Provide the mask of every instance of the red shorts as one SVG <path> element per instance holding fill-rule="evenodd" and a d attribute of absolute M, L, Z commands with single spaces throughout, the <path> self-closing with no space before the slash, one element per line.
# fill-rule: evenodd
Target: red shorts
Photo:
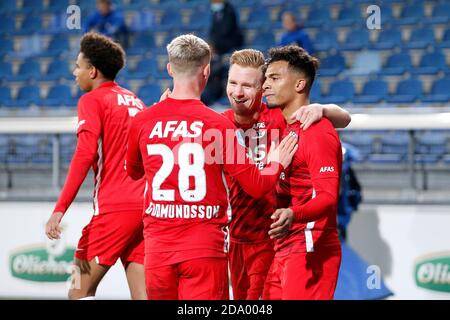
<path fill-rule="evenodd" d="M 334 298 L 334 294 L 337 282 L 341 258 L 341 252 L 340 248 L 330 249 L 306 253 L 291 253 L 285 256 L 275 256 L 267 277 L 264 289 L 263 296 L 263 300 L 330 300 Z"/>
<path fill-rule="evenodd" d="M 267 241 L 254 244 L 242 244 L 231 241 L 229 251 L 230 263 L 231 281 L 233 292 L 233 300 L 258 300 L 262 295 L 265 281 L 275 253 L 272 241 Z"/>
<path fill-rule="evenodd" d="M 229 294 L 228 277 L 227 258 L 198 258 L 171 265 L 152 268 L 146 268 L 145 272 L 146 282 L 148 300 L 229 300 Z"/>
<path fill-rule="evenodd" d="M 108 213 L 93 216 L 89 224 L 84 228 L 75 253 L 76 258 L 89 261 L 95 258 L 97 263 L 103 265 L 111 266 L 115 264 L 118 258 L 120 258 L 125 268 L 129 262 L 144 263 L 144 247 L 143 230 L 142 211 L 122 211 L 120 212 Z"/>

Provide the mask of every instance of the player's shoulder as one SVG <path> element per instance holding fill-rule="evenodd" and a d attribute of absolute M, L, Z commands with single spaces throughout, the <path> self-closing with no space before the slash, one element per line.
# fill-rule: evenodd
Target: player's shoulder
<path fill-rule="evenodd" d="M 233 111 L 230 109 L 224 112 L 220 113 L 212 109 L 205 106 L 203 115 L 204 117 L 205 122 L 207 122 L 210 127 L 213 127 L 219 129 L 229 129 L 227 128 L 235 129 L 236 127 L 233 123 L 234 115 Z"/>
<path fill-rule="evenodd" d="M 337 133 L 332 123 L 328 118 L 324 117 L 318 121 L 314 123 L 306 130 L 304 130 L 305 135 L 306 134 L 314 134 L 324 132 L 328 132 Z"/>
<path fill-rule="evenodd" d="M 100 104 L 101 100 L 98 94 L 95 94 L 97 93 L 93 91 L 89 91 L 80 96 L 79 100 L 78 101 L 78 106 L 90 106 Z"/>

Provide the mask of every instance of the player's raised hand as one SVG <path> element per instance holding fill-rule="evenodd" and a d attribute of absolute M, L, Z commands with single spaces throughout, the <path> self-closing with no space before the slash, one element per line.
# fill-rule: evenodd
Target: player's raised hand
<path fill-rule="evenodd" d="M 300 122 L 301 123 L 301 127 L 304 131 L 314 123 L 320 120 L 324 115 L 324 109 L 322 105 L 314 103 L 315 104 L 311 104 L 303 106 L 293 113 L 291 117 L 291 120 L 296 120 Z"/>
<path fill-rule="evenodd" d="M 52 240 L 57 239 L 59 239 L 61 234 L 60 222 L 63 216 L 63 212 L 54 212 L 50 217 L 46 225 L 46 234 L 48 238 Z"/>
<path fill-rule="evenodd" d="M 268 163 L 274 161 L 280 163 L 284 168 L 288 167 L 291 162 L 294 155 L 297 150 L 298 146 L 297 141 L 298 140 L 297 135 L 293 134 L 289 134 L 282 140 L 277 147 L 275 142 L 272 142 L 270 150 L 268 156 Z"/>
<path fill-rule="evenodd" d="M 271 217 L 275 222 L 270 225 L 269 235 L 271 239 L 278 239 L 286 235 L 289 231 L 292 225 L 293 219 L 294 218 L 293 211 L 289 208 L 281 208 L 283 209 L 278 209 L 273 213 Z"/>

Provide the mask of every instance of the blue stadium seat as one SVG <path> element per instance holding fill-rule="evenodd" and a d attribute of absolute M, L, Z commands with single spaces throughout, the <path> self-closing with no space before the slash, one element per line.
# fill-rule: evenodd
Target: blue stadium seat
<path fill-rule="evenodd" d="M 162 91 L 161 93 L 161 88 L 159 85 L 155 84 L 146 84 L 148 85 L 141 86 L 138 91 L 138 96 L 147 106 L 151 106 L 154 103 L 159 101 Z"/>
<path fill-rule="evenodd" d="M 149 77 L 151 77 L 155 79 L 157 79 L 161 77 L 161 73 L 158 68 L 158 63 L 156 59 L 143 59 L 138 63 L 134 71 L 129 71 L 127 77 L 129 79 L 145 79 Z"/>
<path fill-rule="evenodd" d="M 12 100 L 11 91 L 9 87 L 0 86 L 0 106 L 10 106 L 14 104 Z"/>
<path fill-rule="evenodd" d="M 352 6 L 350 7 L 344 7 L 339 11 L 336 22 L 335 20 L 333 25 L 340 26 L 351 26 L 361 21 L 361 12 L 358 6 Z"/>
<path fill-rule="evenodd" d="M 14 52 L 14 50 L 13 41 L 10 39 L 4 39 L 2 40 L 2 44 L 0 47 L 0 56 L 6 55 Z"/>
<path fill-rule="evenodd" d="M 337 48 L 338 46 L 337 37 L 335 31 L 331 29 L 332 30 L 320 31 L 316 34 L 313 44 L 315 50 L 320 51 L 327 51 L 333 48 Z"/>
<path fill-rule="evenodd" d="M 152 3 L 147 0 L 130 0 L 126 8 L 127 9 L 139 10 L 143 10 L 147 8 Z"/>
<path fill-rule="evenodd" d="M 346 130 L 341 133 L 341 137 L 342 141 L 346 142 L 352 145 L 357 148 L 360 153 L 362 159 L 363 159 L 373 152 L 374 138 L 372 134 L 366 132 Z"/>
<path fill-rule="evenodd" d="M 252 39 L 251 44 L 253 46 L 257 46 L 261 47 L 268 48 L 274 45 L 275 41 L 274 33 L 270 30 L 260 30 L 262 31 L 257 32 L 254 38 Z"/>
<path fill-rule="evenodd" d="M 155 25 L 154 28 L 155 31 L 170 31 L 168 32 L 178 29 L 182 29 L 183 27 L 182 15 L 179 11 L 175 10 L 171 11 L 165 11 L 161 18 L 159 25 Z"/>
<path fill-rule="evenodd" d="M 441 41 L 438 45 L 439 47 L 444 48 L 450 48 L 450 28 L 447 28 L 446 31 L 445 31 Z"/>
<path fill-rule="evenodd" d="M 445 61 L 445 57 L 441 52 L 437 51 L 429 53 L 423 55 L 420 62 L 418 67 L 417 67 L 412 70 L 415 74 L 419 75 L 426 74 L 436 74 L 440 71 L 444 70 L 446 66 Z"/>
<path fill-rule="evenodd" d="M 27 16 L 24 20 L 20 29 L 15 32 L 18 35 L 29 35 L 37 32 L 42 29 L 42 20 L 40 16 L 31 15 L 27 15 Z"/>
<path fill-rule="evenodd" d="M 405 5 L 402 10 L 400 15 L 400 19 L 396 20 L 397 25 L 398 24 L 405 25 L 412 25 L 424 20 L 424 9 L 423 4 L 420 3 L 416 4 L 412 3 L 412 4 Z"/>
<path fill-rule="evenodd" d="M 5 163 L 9 149 L 9 137 L 4 135 L 0 135 L 0 163 Z"/>
<path fill-rule="evenodd" d="M 46 74 L 41 77 L 41 80 L 46 81 L 53 81 L 61 79 L 69 79 L 69 80 L 74 78 L 72 74 L 69 70 L 68 64 L 66 60 L 54 60 L 49 66 Z"/>
<path fill-rule="evenodd" d="M 68 52 L 70 48 L 69 40 L 67 34 L 56 34 L 58 35 L 54 35 L 50 42 L 48 47 L 42 55 L 43 56 L 49 57 L 53 57 L 58 56 L 65 52 Z"/>
<path fill-rule="evenodd" d="M 400 52 L 402 53 L 397 53 L 390 56 L 388 58 L 382 70 L 383 75 L 401 75 L 406 72 L 408 72 L 411 70 L 412 66 L 411 58 L 409 54 L 405 52 Z"/>
<path fill-rule="evenodd" d="M 46 11 L 52 13 L 56 13 L 65 12 L 66 10 L 69 6 L 70 1 L 68 0 L 49 0 L 48 7 L 47 5 Z"/>
<path fill-rule="evenodd" d="M 148 50 L 156 47 L 154 36 L 152 32 L 140 32 L 135 34 L 132 40 L 132 42 L 130 46 L 127 50 L 127 54 L 134 55 L 140 55 L 144 54 L 149 51 Z"/>
<path fill-rule="evenodd" d="M 307 27 L 323 27 L 330 24 L 331 18 L 330 13 L 327 7 L 317 7 L 312 9 L 309 13 L 307 18 L 304 22 L 304 26 Z"/>
<path fill-rule="evenodd" d="M 429 24 L 445 24 L 449 22 L 450 20 L 449 14 L 450 12 L 450 3 L 438 3 L 433 7 L 432 16 L 428 18 L 426 22 Z"/>
<path fill-rule="evenodd" d="M 246 23 L 246 26 L 250 28 L 259 28 L 267 26 L 267 24 L 270 24 L 271 20 L 271 16 L 269 11 L 266 7 L 256 6 L 251 10 Z"/>
<path fill-rule="evenodd" d="M 43 1 L 41 0 L 23 0 L 22 7 L 20 10 L 22 13 L 30 14 L 31 13 L 39 13 L 43 11 L 44 7 Z"/>
<path fill-rule="evenodd" d="M 202 11 L 197 11 L 190 16 L 189 23 L 187 27 L 189 30 L 198 31 L 205 30 L 209 30 L 209 29 L 211 22 L 211 15 L 209 11 L 210 10 L 200 10 Z"/>
<path fill-rule="evenodd" d="M 394 103 L 410 103 L 414 102 L 422 97 L 423 91 L 422 82 L 417 79 L 408 79 L 402 81 L 398 83 L 396 91 L 394 95 L 387 97 L 387 102 Z"/>
<path fill-rule="evenodd" d="M 76 145 L 77 142 L 75 134 L 65 134 L 60 136 L 60 146 L 61 146 L 60 150 L 60 154 L 62 163 L 67 164 L 71 161 Z"/>
<path fill-rule="evenodd" d="M 51 14 L 49 19 L 48 24 L 44 30 L 43 29 L 44 33 L 49 34 L 53 34 L 64 33 L 68 31 L 72 32 L 70 33 L 76 32 L 81 33 L 83 29 L 77 30 L 78 29 L 68 30 L 67 27 L 67 14 L 65 10 L 61 11 L 56 11 L 55 13 Z"/>
<path fill-rule="evenodd" d="M 410 41 L 406 43 L 406 46 L 410 49 L 423 49 L 434 44 L 435 40 L 434 33 L 432 29 L 430 28 L 421 28 L 413 31 L 409 40 Z"/>
<path fill-rule="evenodd" d="M 20 88 L 17 97 L 16 96 L 16 101 L 17 107 L 25 107 L 30 105 L 31 104 L 38 104 L 40 100 L 40 89 L 38 86 L 32 85 L 28 85 Z"/>
<path fill-rule="evenodd" d="M 27 60 L 21 64 L 18 71 L 16 75 L 12 76 L 9 80 L 10 81 L 26 81 L 32 79 L 39 79 L 41 76 L 40 69 L 40 65 L 38 61 L 37 60 L 33 60 L 29 59 L 31 60 Z"/>
<path fill-rule="evenodd" d="M 386 81 L 382 80 L 370 80 L 365 83 L 362 91 L 360 95 L 354 97 L 353 100 L 354 103 L 377 103 L 385 100 L 388 95 L 388 85 Z"/>
<path fill-rule="evenodd" d="M 155 16 L 154 11 L 146 9 L 142 9 L 144 10 L 138 10 L 134 13 L 133 18 L 129 27 L 131 32 L 143 32 L 151 30 L 156 22 L 155 20 Z"/>
<path fill-rule="evenodd" d="M 10 14 L 16 11 L 17 9 L 16 4 L 18 3 L 15 1 L 0 1 L 0 14 Z M 1 31 L 1 27 L 0 29 Z"/>
<path fill-rule="evenodd" d="M 448 103 L 450 100 L 450 78 L 446 78 L 442 79 L 439 79 L 434 81 L 431 88 L 430 93 L 422 98 L 423 103 L 424 102 L 433 103 Z"/>
<path fill-rule="evenodd" d="M 404 157 L 407 157 L 408 151 L 409 138 L 408 133 L 404 132 L 392 132 L 384 135 L 380 138 L 381 146 L 381 153 L 386 154 L 398 154 Z"/>
<path fill-rule="evenodd" d="M 337 103 L 335 104 L 345 103 L 353 99 L 354 95 L 354 86 L 352 81 L 348 80 L 338 80 L 332 83 L 331 83 L 329 92 L 327 96 L 322 98 L 321 101 L 323 103 Z"/>
<path fill-rule="evenodd" d="M 429 155 L 441 156 L 448 153 L 447 147 L 447 143 L 448 139 L 446 136 L 439 132 L 434 132 L 430 131 L 416 136 L 416 153 L 420 154 Z"/>
<path fill-rule="evenodd" d="M 0 81 L 7 80 L 5 79 L 10 79 L 13 77 L 13 73 L 12 64 L 11 64 L 8 62 L 0 61 Z"/>
<path fill-rule="evenodd" d="M 56 85 L 51 87 L 47 96 L 46 99 L 40 100 L 39 105 L 42 107 L 50 108 L 54 107 L 69 106 L 74 106 L 74 100 L 72 99 L 71 90 L 69 86 L 65 85 Z"/>
<path fill-rule="evenodd" d="M 344 57 L 341 54 L 337 53 L 332 55 L 327 56 L 320 61 L 320 68 L 318 73 L 322 76 L 335 76 L 345 69 L 346 65 Z"/>
<path fill-rule="evenodd" d="M 363 29 L 359 29 L 357 30 L 353 30 L 348 33 L 344 42 L 339 45 L 342 50 L 357 51 L 361 50 L 368 47 L 369 45 L 369 35 L 367 30 Z"/>
<path fill-rule="evenodd" d="M 392 49 L 395 47 L 402 46 L 402 35 L 400 30 L 396 29 L 385 29 L 383 30 L 382 30 L 377 40 L 372 46 L 375 49 L 383 50 L 386 49 Z"/>
<path fill-rule="evenodd" d="M 444 155 L 442 158 L 442 162 L 446 164 L 450 164 L 450 154 L 446 154 L 448 155 Z"/>
<path fill-rule="evenodd" d="M 370 154 L 368 157 L 368 162 L 375 164 L 401 164 L 405 158 L 403 155 L 397 154 Z"/>
<path fill-rule="evenodd" d="M 312 87 L 310 91 L 310 98 L 311 102 L 321 102 L 322 96 L 321 87 L 321 83 L 320 79 L 315 79 L 313 83 Z"/>
<path fill-rule="evenodd" d="M 9 35 L 15 32 L 15 18 L 11 16 L 2 14 L 0 17 L 0 34 L 4 34 Z"/>

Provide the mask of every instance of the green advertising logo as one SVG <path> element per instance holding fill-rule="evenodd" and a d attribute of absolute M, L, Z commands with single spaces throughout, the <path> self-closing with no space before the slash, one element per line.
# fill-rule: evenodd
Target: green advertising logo
<path fill-rule="evenodd" d="M 415 270 L 415 279 L 417 286 L 427 289 L 435 291 L 446 292 L 450 292 L 450 253 L 446 253 L 445 255 L 435 255 L 435 257 L 429 257 L 420 261 L 416 263 Z"/>
<path fill-rule="evenodd" d="M 10 255 L 10 271 L 13 277 L 26 280 L 40 282 L 64 282 L 68 280 L 71 275 L 71 267 L 72 267 L 75 248 L 63 248 L 64 250 L 57 255 L 50 254 L 47 248 L 43 245 L 22 250 L 18 250 Z"/>

